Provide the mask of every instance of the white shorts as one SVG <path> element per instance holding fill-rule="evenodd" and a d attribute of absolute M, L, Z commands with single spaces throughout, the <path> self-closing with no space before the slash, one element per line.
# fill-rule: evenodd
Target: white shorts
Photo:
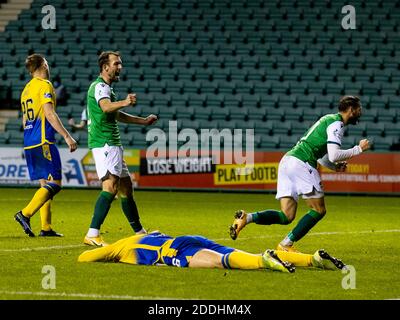
<path fill-rule="evenodd" d="M 97 175 L 101 181 L 106 175 L 108 170 L 112 174 L 121 178 L 128 177 L 129 173 L 128 168 L 123 158 L 123 146 L 110 146 L 106 144 L 104 147 L 98 148 L 93 148 L 92 152 L 96 167 Z"/>
<path fill-rule="evenodd" d="M 319 173 L 315 168 L 295 157 L 285 155 L 281 160 L 279 164 L 278 173 L 277 189 L 276 200 L 285 197 L 291 197 L 297 202 L 300 194 L 303 199 L 316 198 L 320 198 L 324 197 L 323 187 Z"/>

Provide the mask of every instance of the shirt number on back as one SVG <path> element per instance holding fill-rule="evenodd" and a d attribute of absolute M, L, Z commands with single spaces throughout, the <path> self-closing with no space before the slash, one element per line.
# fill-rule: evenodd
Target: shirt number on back
<path fill-rule="evenodd" d="M 25 116 L 29 121 L 33 121 L 34 119 L 34 112 L 33 108 L 30 107 L 30 104 L 33 104 L 33 100 L 31 99 L 29 99 L 24 102 L 22 102 L 22 109 L 23 113 Z"/>
<path fill-rule="evenodd" d="M 181 267 L 180 260 L 175 258 L 173 258 L 172 261 L 172 265 L 176 266 L 177 267 Z"/>

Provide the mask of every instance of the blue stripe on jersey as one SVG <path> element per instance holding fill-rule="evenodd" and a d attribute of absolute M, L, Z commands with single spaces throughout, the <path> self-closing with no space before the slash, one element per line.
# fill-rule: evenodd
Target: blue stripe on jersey
<path fill-rule="evenodd" d="M 142 248 L 136 248 L 135 250 L 136 252 L 137 264 L 146 265 L 152 265 L 157 263 L 162 245 L 168 240 L 173 238 L 160 233 L 155 233 L 153 234 L 149 234 L 140 239 L 138 243 L 141 244 L 152 246 L 154 247 L 154 250 Z"/>
<path fill-rule="evenodd" d="M 182 236 L 174 238 L 160 233 L 156 233 L 154 234 L 149 234 L 140 239 L 138 243 L 138 248 L 133 249 L 136 251 L 137 264 L 148 265 L 152 265 L 156 263 L 160 257 L 162 247 L 165 242 L 171 239 L 174 239 L 170 246 L 172 250 L 168 250 L 168 255 L 164 255 L 162 259 L 166 265 L 182 267 L 187 267 L 189 263 L 189 259 L 200 250 L 207 249 L 218 252 L 224 255 L 225 259 L 227 259 L 229 254 L 235 250 L 229 247 L 223 246 L 218 244 L 213 241 L 201 236 Z M 140 248 L 140 244 L 149 246 L 145 248 Z M 225 264 L 229 268 L 229 262 L 225 260 Z"/>

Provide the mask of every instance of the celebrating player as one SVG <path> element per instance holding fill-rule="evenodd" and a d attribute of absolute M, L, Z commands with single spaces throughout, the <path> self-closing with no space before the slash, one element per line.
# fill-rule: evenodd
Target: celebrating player
<path fill-rule="evenodd" d="M 268 209 L 268 210 L 252 213 L 247 213 L 243 210 L 236 211 L 235 219 L 230 229 L 231 238 L 235 240 L 240 232 L 247 224 L 252 222 L 263 225 L 278 224 L 290 224 L 296 216 L 298 198 L 300 194 L 311 209 L 303 216 L 295 227 L 281 242 L 278 246 L 278 250 L 295 251 L 293 244 L 301 239 L 326 213 L 323 189 L 320 176 L 317 170 L 317 162 L 330 169 L 340 172 L 345 171 L 347 164 L 346 160 L 362 153 L 370 148 L 370 142 L 366 139 L 361 140 L 359 144 L 348 150 L 340 149 L 345 126 L 349 124 L 356 125 L 359 121 L 362 109 L 359 97 L 345 96 L 340 100 L 337 114 L 329 114 L 322 117 L 314 124 L 298 142 L 281 160 L 279 164 L 276 199 L 280 199 L 281 211 Z"/>
<path fill-rule="evenodd" d="M 118 121 L 131 124 L 149 125 L 157 121 L 157 116 L 151 114 L 145 118 L 134 116 L 121 111 L 124 107 L 136 104 L 136 94 L 128 94 L 124 100 L 117 101 L 116 96 L 111 86 L 113 82 L 118 82 L 122 66 L 121 56 L 119 52 L 107 51 L 100 54 L 98 61 L 100 72 L 99 77 L 90 85 L 87 96 L 88 126 L 88 141 L 89 147 L 92 151 L 96 166 L 97 175 L 102 182 L 102 190 L 95 205 L 94 212 L 90 226 L 83 242 L 88 245 L 101 246 L 107 245 L 100 235 L 100 228 L 107 215 L 115 195 L 120 192 L 122 209 L 135 233 L 145 233 L 140 221 L 138 210 L 133 195 L 133 188 L 127 165 L 123 158 L 123 149 L 121 143 Z"/>
<path fill-rule="evenodd" d="M 51 82 L 49 81 L 50 73 L 48 64 L 44 56 L 37 54 L 32 54 L 26 58 L 26 67 L 32 77 L 23 90 L 21 97 L 21 105 L 23 114 L 24 142 L 25 156 L 31 180 L 39 180 L 41 186 L 27 206 L 15 215 L 15 219 L 22 227 L 25 233 L 31 237 L 35 236 L 30 225 L 30 219 L 39 209 L 41 217 L 41 231 L 39 236 L 63 236 L 51 229 L 51 202 L 53 198 L 61 189 L 61 180 L 62 180 L 60 155 L 55 144 L 55 131 L 57 131 L 65 140 L 71 152 L 75 151 L 77 147 L 76 142 L 64 127 L 55 111 L 56 105 L 56 98 L 54 89 Z"/>
<path fill-rule="evenodd" d="M 318 250 L 312 255 L 308 254 L 268 250 L 262 254 L 253 254 L 218 244 L 213 241 L 201 236 L 193 236 L 187 235 L 174 238 L 157 231 L 149 234 L 136 235 L 128 238 L 122 239 L 110 245 L 84 252 L 78 257 L 79 262 L 111 261 L 137 265 L 148 265 L 163 264 L 169 266 L 197 268 L 255 269 L 269 269 L 284 272 L 295 272 L 295 266 L 308 267 L 315 267 L 325 269 L 342 269 L 345 265 L 338 259 L 331 256 L 324 250 Z"/>

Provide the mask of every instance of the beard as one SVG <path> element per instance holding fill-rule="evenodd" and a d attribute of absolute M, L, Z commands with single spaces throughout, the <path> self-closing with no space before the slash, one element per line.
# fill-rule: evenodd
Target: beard
<path fill-rule="evenodd" d="M 112 80 L 112 82 L 119 82 L 120 80 L 120 73 L 115 72 L 113 75 Z"/>
<path fill-rule="evenodd" d="M 351 117 L 348 121 L 349 124 L 354 125 L 358 124 L 359 122 L 360 117 Z"/>

